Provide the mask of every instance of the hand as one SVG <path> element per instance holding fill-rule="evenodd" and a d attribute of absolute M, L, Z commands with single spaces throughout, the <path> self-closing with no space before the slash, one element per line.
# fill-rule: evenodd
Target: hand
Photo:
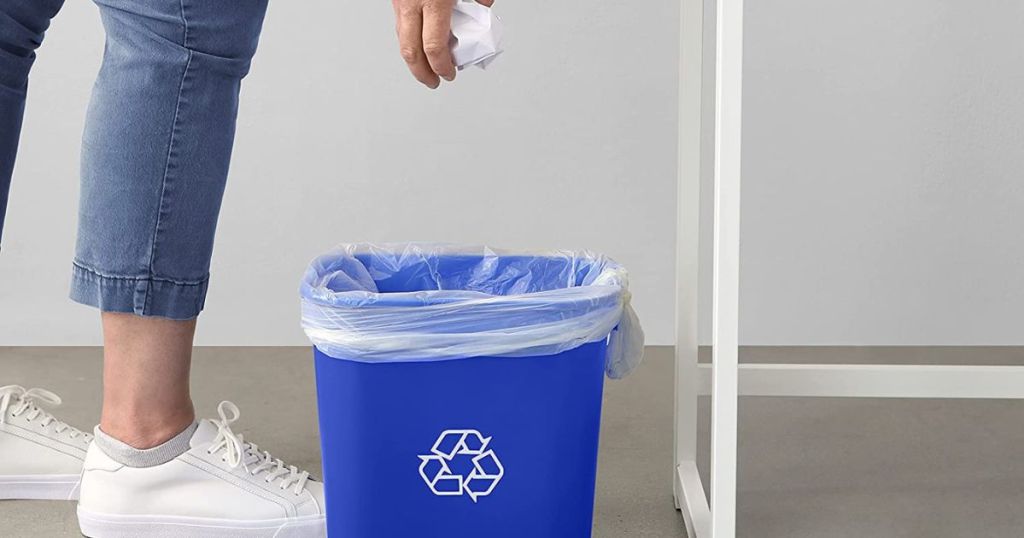
<path fill-rule="evenodd" d="M 397 20 L 396 25 L 400 46 L 400 51 L 414 77 L 429 88 L 436 89 L 440 84 L 440 79 L 451 81 L 455 80 L 456 70 L 450 53 L 450 38 L 452 13 L 456 0 L 392 0 Z M 495 0 L 476 0 L 481 4 L 490 7 Z"/>

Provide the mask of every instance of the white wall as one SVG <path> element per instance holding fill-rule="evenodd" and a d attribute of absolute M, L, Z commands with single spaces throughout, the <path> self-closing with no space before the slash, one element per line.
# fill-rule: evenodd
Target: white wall
<path fill-rule="evenodd" d="M 767 0 L 749 3 L 745 110 L 743 296 L 742 334 L 747 342 L 782 344 L 797 341 L 810 344 L 1024 344 L 1024 37 L 1024 3 L 1014 0 L 901 0 Z"/>
<path fill-rule="evenodd" d="M 442 240 L 516 247 L 585 247 L 609 253 L 632 270 L 637 306 L 653 344 L 672 343 L 674 233 L 677 4 L 672 0 L 643 2 L 500 2 L 509 29 L 508 50 L 490 72 L 464 72 L 459 83 L 434 94 L 411 84 L 396 53 L 388 2 L 272 1 L 259 56 L 245 85 L 240 131 L 215 256 L 212 289 L 199 338 L 201 345 L 304 344 L 297 322 L 296 282 L 309 258 L 338 242 L 349 240 Z M 1019 231 L 1024 223 L 1024 139 L 1024 53 L 1017 31 L 1024 22 L 1024 6 L 1011 0 L 993 1 L 982 11 L 966 0 L 849 3 L 838 0 L 775 0 L 748 3 L 742 339 L 749 344 L 1023 344 L 1024 264 Z M 94 7 L 73 1 L 56 20 L 37 63 L 0 266 L 0 345 L 98 344 L 95 313 L 65 300 L 76 213 L 78 143 L 88 92 L 103 45 Z"/>

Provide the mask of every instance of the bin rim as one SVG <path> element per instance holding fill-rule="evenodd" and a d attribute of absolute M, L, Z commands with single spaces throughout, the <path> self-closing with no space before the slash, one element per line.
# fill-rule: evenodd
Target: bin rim
<path fill-rule="evenodd" d="M 517 250 L 443 243 L 383 243 L 379 244 L 356 243 L 340 245 L 330 252 L 317 257 L 311 263 L 302 281 L 300 292 L 303 299 L 324 306 L 346 308 L 422 308 L 451 306 L 460 303 L 489 304 L 497 306 L 504 302 L 513 302 L 521 306 L 548 307 L 576 305 L 582 298 L 596 302 L 595 307 L 607 306 L 606 301 L 622 301 L 628 285 L 628 274 L 622 266 L 608 257 L 586 250 Z M 435 257 L 479 256 L 483 258 L 523 258 L 578 261 L 582 264 L 602 268 L 592 283 L 573 285 L 555 289 L 527 293 L 509 294 L 495 294 L 478 291 L 457 289 L 384 292 L 361 290 L 335 291 L 324 285 L 324 278 L 336 271 L 322 271 L 318 269 L 339 269 L 330 262 L 339 261 L 344 257 L 396 255 L 427 255 Z"/>
<path fill-rule="evenodd" d="M 300 286 L 303 328 L 314 345 L 327 355 L 371 362 L 437 361 L 476 357 L 513 357 L 554 355 L 597 340 L 608 339 L 607 373 L 611 378 L 623 377 L 638 365 L 643 355 L 643 332 L 631 303 L 626 270 L 612 259 L 590 251 L 555 250 L 538 252 L 441 243 L 346 243 L 312 261 Z M 471 257 L 472 264 L 440 266 L 456 257 Z"/>

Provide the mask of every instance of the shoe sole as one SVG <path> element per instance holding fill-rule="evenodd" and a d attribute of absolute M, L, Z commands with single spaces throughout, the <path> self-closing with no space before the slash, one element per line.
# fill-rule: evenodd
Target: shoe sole
<path fill-rule="evenodd" d="M 1 475 L 0 480 L 0 500 L 78 500 L 81 475 Z"/>
<path fill-rule="evenodd" d="M 93 513 L 79 506 L 77 511 L 81 533 L 88 538 L 175 538 L 179 537 L 202 538 L 326 538 L 326 525 L 324 516 L 304 516 L 295 518 L 249 521 L 173 516 L 130 516 Z"/>

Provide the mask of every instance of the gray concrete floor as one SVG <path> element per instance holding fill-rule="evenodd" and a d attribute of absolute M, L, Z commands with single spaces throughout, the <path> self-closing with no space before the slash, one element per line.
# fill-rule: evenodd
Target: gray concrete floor
<path fill-rule="evenodd" d="M 990 401 L 792 399 L 749 398 L 741 403 L 739 536 L 757 538 L 945 538 L 962 537 L 1007 538 L 1024 536 L 1024 402 Z M 608 383 L 602 435 L 594 536 L 599 538 L 680 537 L 686 534 L 671 499 L 672 371 L 671 348 L 650 348 L 646 365 L 629 379 Z M 192 388 L 200 415 L 210 415 L 221 398 L 236 401 L 244 413 L 238 429 L 286 460 L 315 470 L 319 464 L 314 398 L 310 354 L 304 348 L 200 348 L 196 354 Z M 72 424 L 89 427 L 98 417 L 100 351 L 93 348 L 0 348 L 0 385 L 11 383 L 45 387 L 62 394 L 66 403 L 58 414 Z M 753 348 L 743 350 L 743 360 L 753 362 L 951 363 L 1024 364 L 1024 348 Z M 79 537 L 71 503 L 14 501 L 0 503 L 0 537 Z M 705 441 L 708 418 L 706 401 L 700 406 Z M 701 447 L 702 470 L 706 478 L 707 443 Z"/>

